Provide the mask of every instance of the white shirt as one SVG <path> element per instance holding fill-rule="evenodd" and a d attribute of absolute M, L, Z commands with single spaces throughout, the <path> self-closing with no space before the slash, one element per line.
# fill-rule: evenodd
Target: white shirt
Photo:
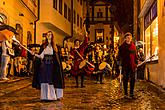
<path fill-rule="evenodd" d="M 47 46 L 39 56 L 39 57 L 43 59 L 45 54 L 49 55 L 53 55 L 53 49 L 51 45 L 51 47 Z"/>

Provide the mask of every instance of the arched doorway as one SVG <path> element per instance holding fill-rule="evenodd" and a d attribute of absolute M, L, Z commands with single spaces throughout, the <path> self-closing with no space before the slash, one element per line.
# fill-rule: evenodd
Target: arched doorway
<path fill-rule="evenodd" d="M 30 31 L 28 31 L 27 34 L 27 45 L 32 44 L 32 35 Z"/>
<path fill-rule="evenodd" d="M 16 38 L 19 42 L 20 40 L 21 45 L 23 42 L 23 29 L 21 25 L 22 24 L 16 24 L 16 30 L 18 34 L 17 36 L 16 34 Z"/>

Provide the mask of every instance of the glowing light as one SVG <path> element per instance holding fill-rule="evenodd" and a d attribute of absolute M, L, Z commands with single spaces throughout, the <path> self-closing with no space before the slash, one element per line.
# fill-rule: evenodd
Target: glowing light
<path fill-rule="evenodd" d="M 105 44 L 104 47 L 105 50 L 107 48 Z"/>

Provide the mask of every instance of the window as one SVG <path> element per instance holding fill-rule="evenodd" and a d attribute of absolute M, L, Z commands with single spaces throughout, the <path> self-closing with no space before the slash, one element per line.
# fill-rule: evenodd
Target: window
<path fill-rule="evenodd" d="M 145 28 L 148 27 L 151 21 L 150 17 L 150 13 L 148 13 L 146 17 L 145 15 L 144 21 L 145 19 L 145 25 L 144 23 Z"/>
<path fill-rule="evenodd" d="M 158 18 L 156 18 L 152 23 L 145 31 L 145 48 L 146 52 L 145 50 L 146 58 L 152 57 L 151 56 L 159 54 L 158 53 Z M 158 56 L 156 56 L 151 59 L 153 60 L 158 60 Z"/>
<path fill-rule="evenodd" d="M 148 60 L 150 61 L 151 60 L 158 60 L 158 55 L 157 57 L 158 51 L 158 24 L 157 9 L 157 2 L 155 2 L 147 14 L 144 19 L 144 27 L 146 28 L 145 33 L 144 39 L 145 41 L 145 52 L 146 58 L 150 58 L 151 56 L 156 55 L 155 57 L 151 57 L 153 58 Z"/>
<path fill-rule="evenodd" d="M 155 2 L 151 9 L 151 20 L 155 19 L 157 16 L 157 2 Z"/>
<path fill-rule="evenodd" d="M 76 13 L 74 9 L 73 16 L 73 21 L 75 25 L 76 23 Z"/>
<path fill-rule="evenodd" d="M 79 14 L 77 14 L 77 25 L 79 28 Z"/>
<path fill-rule="evenodd" d="M 67 6 L 64 2 L 64 16 L 67 20 Z"/>
<path fill-rule="evenodd" d="M 97 18 L 102 18 L 103 17 L 103 13 L 101 12 L 97 12 Z"/>
<path fill-rule="evenodd" d="M 151 46 L 150 41 L 150 35 L 151 37 L 150 32 L 150 26 L 146 29 L 145 34 L 145 50 L 146 58 L 149 58 L 151 53 L 150 44 Z"/>
<path fill-rule="evenodd" d="M 151 50 L 152 48 L 152 53 L 150 54 L 155 55 L 159 54 L 158 53 L 158 18 L 156 18 L 151 25 L 151 30 L 152 34 L 151 32 L 152 36 L 152 45 Z M 152 58 L 154 59 L 152 60 L 157 60 L 158 58 L 158 56 L 156 56 Z"/>
<path fill-rule="evenodd" d="M 80 16 L 80 27 L 82 30 L 82 18 Z"/>
<path fill-rule="evenodd" d="M 57 0 L 53 0 L 53 9 L 54 7 L 57 11 Z"/>
<path fill-rule="evenodd" d="M 104 43 L 104 30 L 102 29 L 96 29 L 95 32 L 95 42 L 100 43 Z"/>
<path fill-rule="evenodd" d="M 59 0 L 59 13 L 62 14 L 62 0 Z"/>
<path fill-rule="evenodd" d="M 70 23 L 71 19 L 71 10 L 68 6 L 68 20 Z"/>
<path fill-rule="evenodd" d="M 80 5 L 82 5 L 82 0 L 80 0 Z"/>

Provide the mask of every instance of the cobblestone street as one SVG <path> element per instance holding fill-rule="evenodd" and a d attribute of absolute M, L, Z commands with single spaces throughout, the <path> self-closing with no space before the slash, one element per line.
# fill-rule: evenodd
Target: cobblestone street
<path fill-rule="evenodd" d="M 64 90 L 64 96 L 63 100 L 59 101 L 47 102 L 41 102 L 40 100 L 40 96 L 39 91 L 31 87 L 31 78 L 23 78 L 25 79 L 18 80 L 11 82 L 0 82 L 0 110 L 94 110 L 147 110 L 165 110 L 165 93 L 164 91 L 157 88 L 152 84 L 148 82 L 144 81 L 138 81 L 136 82 L 135 93 L 135 99 L 124 99 L 123 97 L 123 93 L 120 93 L 119 86 L 119 82 L 117 79 L 113 80 L 107 80 L 109 79 L 104 80 L 104 84 L 96 84 L 95 81 L 88 78 L 86 78 L 85 83 L 86 88 L 74 88 L 75 84 L 74 80 L 72 78 L 68 78 L 65 80 L 66 84 L 66 88 Z"/>

